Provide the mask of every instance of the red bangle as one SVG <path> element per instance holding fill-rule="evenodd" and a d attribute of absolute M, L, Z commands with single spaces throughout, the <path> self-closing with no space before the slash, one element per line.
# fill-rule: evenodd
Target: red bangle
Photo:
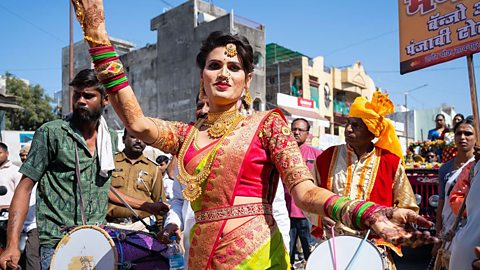
<path fill-rule="evenodd" d="M 128 80 L 120 84 L 114 86 L 108 89 L 106 89 L 106 92 L 109 94 L 117 92 L 126 87 L 130 85 L 129 84 Z"/>
<path fill-rule="evenodd" d="M 115 51 L 115 50 L 113 46 L 101 46 L 97 47 L 91 48 L 89 50 L 89 54 L 92 56 L 108 52 L 112 52 Z"/>
<path fill-rule="evenodd" d="M 328 209 L 329 205 L 330 204 L 332 200 L 337 199 L 341 198 L 339 197 L 341 196 L 335 194 L 331 196 L 325 201 L 324 206 L 324 214 L 327 216 L 331 217 L 331 214 L 328 213 Z"/>

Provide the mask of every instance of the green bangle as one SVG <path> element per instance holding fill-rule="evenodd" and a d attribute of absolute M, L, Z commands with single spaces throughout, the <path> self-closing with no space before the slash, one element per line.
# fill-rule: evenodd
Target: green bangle
<path fill-rule="evenodd" d="M 125 76 L 121 78 L 120 78 L 106 84 L 104 84 L 105 89 L 106 88 L 110 88 L 121 83 L 125 82 L 127 79 L 127 77 Z"/>
<path fill-rule="evenodd" d="M 345 196 L 343 197 L 342 197 L 337 200 L 332 208 L 332 217 L 335 221 L 339 221 L 341 219 L 337 217 L 337 211 L 338 211 L 340 207 L 339 205 L 344 201 L 350 198 L 347 197 Z"/>
<path fill-rule="evenodd" d="M 107 53 L 103 53 L 101 54 L 95 55 L 91 57 L 93 61 L 95 61 L 106 58 L 113 57 L 117 56 L 116 52 L 105 52 Z"/>
<path fill-rule="evenodd" d="M 361 228 L 361 218 L 363 214 L 367 209 L 375 204 L 376 203 L 370 202 L 365 202 L 360 208 L 357 213 L 355 220 L 358 227 L 359 228 Z"/>

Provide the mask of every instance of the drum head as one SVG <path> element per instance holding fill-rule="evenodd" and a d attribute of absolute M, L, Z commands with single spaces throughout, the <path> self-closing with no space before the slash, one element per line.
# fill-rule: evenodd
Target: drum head
<path fill-rule="evenodd" d="M 117 269 L 117 252 L 115 248 L 114 243 L 106 231 L 96 226 L 79 226 L 65 235 L 58 245 L 53 255 L 50 269 L 54 270 L 77 269 L 85 269 L 108 270 Z"/>
<path fill-rule="evenodd" d="M 363 244 L 357 255 L 355 260 L 351 266 L 351 270 L 359 269 L 360 270 L 381 270 L 385 269 L 382 256 L 376 247 L 367 240 Z M 337 269 L 346 269 L 363 239 L 355 236 L 337 236 L 335 239 L 335 253 Z M 306 270 L 315 270 L 319 269 L 330 270 L 334 270 L 334 251 L 332 238 L 331 239 L 320 244 L 310 255 L 306 266 Z"/>

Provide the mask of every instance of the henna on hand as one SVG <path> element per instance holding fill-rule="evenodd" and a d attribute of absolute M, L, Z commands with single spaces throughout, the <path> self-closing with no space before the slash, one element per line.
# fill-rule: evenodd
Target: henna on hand
<path fill-rule="evenodd" d="M 85 19 L 83 23 L 82 28 L 87 29 L 94 29 L 98 28 L 100 24 L 104 23 L 105 19 L 104 18 L 104 14 L 103 9 L 99 9 L 96 4 L 92 6 L 94 7 L 89 8 L 85 13 Z"/>

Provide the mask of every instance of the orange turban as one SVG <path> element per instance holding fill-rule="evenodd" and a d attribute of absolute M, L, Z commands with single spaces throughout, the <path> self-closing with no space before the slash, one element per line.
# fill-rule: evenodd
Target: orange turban
<path fill-rule="evenodd" d="M 396 134 L 395 129 L 390 119 L 385 118 L 386 115 L 393 113 L 394 109 L 394 105 L 387 95 L 377 91 L 373 93 L 372 101 L 369 102 L 365 97 L 357 97 L 350 107 L 349 117 L 360 118 L 365 123 L 369 130 L 378 140 L 374 145 L 378 147 L 389 151 L 403 160 L 403 154 L 400 143 Z"/>

